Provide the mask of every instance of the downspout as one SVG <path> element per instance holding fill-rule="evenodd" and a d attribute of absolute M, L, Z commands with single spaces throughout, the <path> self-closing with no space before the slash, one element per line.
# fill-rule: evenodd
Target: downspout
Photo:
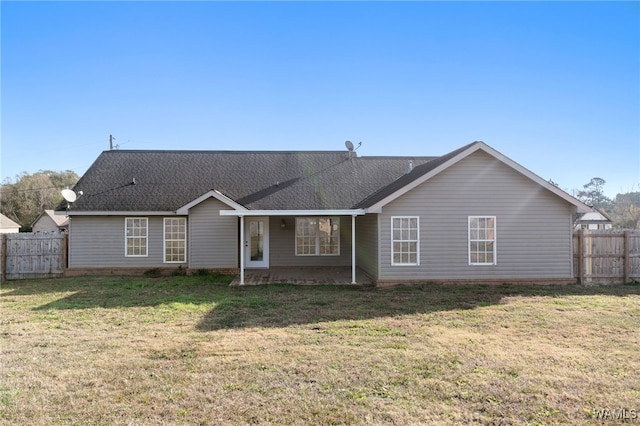
<path fill-rule="evenodd" d="M 239 285 L 245 285 L 244 278 L 245 261 L 244 246 L 245 248 L 244 239 L 244 216 L 240 216 L 240 281 Z"/>
<path fill-rule="evenodd" d="M 356 227 L 355 229 L 356 224 L 355 221 L 356 215 L 352 215 L 352 284 L 357 284 L 356 279 L 356 232 L 355 234 Z"/>

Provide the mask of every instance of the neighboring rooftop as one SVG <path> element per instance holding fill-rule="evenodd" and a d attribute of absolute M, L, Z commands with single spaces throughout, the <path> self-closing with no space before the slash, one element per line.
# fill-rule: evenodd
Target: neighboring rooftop
<path fill-rule="evenodd" d="M 6 216 L 2 214 L 0 214 L 0 230 L 11 230 L 18 229 L 22 226 Z"/>
<path fill-rule="evenodd" d="M 56 215 L 54 210 L 46 209 L 37 218 L 32 225 L 33 226 L 44 216 L 48 217 L 55 225 L 59 227 L 63 227 L 68 225 L 68 217 L 63 215 Z"/>

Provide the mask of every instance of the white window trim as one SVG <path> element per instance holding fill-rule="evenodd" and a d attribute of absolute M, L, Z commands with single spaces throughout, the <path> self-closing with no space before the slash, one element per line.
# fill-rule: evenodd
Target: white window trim
<path fill-rule="evenodd" d="M 187 259 L 187 221 L 185 217 L 171 217 L 163 219 L 163 263 L 173 264 L 186 263 Z M 178 261 L 168 261 L 167 258 L 166 245 L 167 241 L 166 230 L 166 226 L 167 220 L 174 220 L 177 219 L 182 219 L 184 223 L 183 222 L 184 232 L 184 260 Z M 176 239 L 171 241 L 181 241 Z"/>
<path fill-rule="evenodd" d="M 149 222 L 147 217 L 125 217 L 125 225 L 124 230 L 125 238 L 124 247 L 125 257 L 148 257 L 149 253 L 148 245 L 149 243 Z M 127 224 L 129 219 L 134 220 L 144 219 L 145 223 L 146 232 L 145 245 L 145 254 L 128 254 L 128 243 L 129 239 L 140 238 L 133 236 L 131 237 L 127 235 L 127 228 L 128 228 Z"/>
<path fill-rule="evenodd" d="M 390 235 L 391 255 L 391 266 L 420 266 L 420 220 L 419 216 L 392 216 L 391 219 Z M 398 263 L 394 261 L 394 242 L 413 242 L 414 240 L 394 240 L 393 234 L 394 228 L 394 219 L 416 219 L 416 224 L 417 238 L 415 241 L 416 243 L 416 263 Z"/>
<path fill-rule="evenodd" d="M 340 231 L 338 234 L 338 249 L 336 254 L 320 254 L 320 245 L 319 222 L 322 219 L 330 219 L 337 220 L 339 228 L 341 225 L 340 217 L 332 216 L 301 216 L 295 218 L 295 230 L 294 228 L 295 235 L 294 239 L 295 249 L 295 256 L 305 257 L 330 256 L 340 256 L 341 246 L 341 242 Z M 311 218 L 316 219 L 316 223 L 315 244 L 315 252 L 306 254 L 305 253 L 301 254 L 298 253 L 297 235 L 298 223 L 299 219 L 309 219 Z"/>
<path fill-rule="evenodd" d="M 477 215 L 475 216 L 468 216 L 468 237 L 467 241 L 468 257 L 468 264 L 472 266 L 486 266 L 497 265 L 497 220 L 496 216 L 492 216 L 488 215 L 484 216 Z M 471 219 L 484 219 L 493 219 L 494 228 L 493 231 L 493 240 L 483 240 L 477 239 L 473 241 L 493 241 L 493 262 L 472 262 L 471 255 Z"/>

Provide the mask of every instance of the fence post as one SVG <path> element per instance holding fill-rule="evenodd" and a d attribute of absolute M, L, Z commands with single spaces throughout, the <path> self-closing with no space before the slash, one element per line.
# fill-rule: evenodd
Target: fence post
<path fill-rule="evenodd" d="M 62 264 L 63 276 L 66 276 L 66 272 L 68 267 L 68 234 L 64 233 L 66 234 L 63 234 L 62 247 Z"/>
<path fill-rule="evenodd" d="M 585 258 L 584 254 L 585 254 L 584 246 L 585 238 L 585 233 L 584 229 L 579 231 L 578 236 L 578 263 L 579 269 L 578 273 L 579 283 L 584 285 L 584 278 Z"/>
<path fill-rule="evenodd" d="M 631 267 L 630 254 L 631 247 L 630 244 L 630 231 L 625 229 L 624 234 L 624 254 L 623 263 L 624 283 L 630 282 Z"/>
<path fill-rule="evenodd" d="M 7 236 L 6 234 L 2 234 L 0 253 L 1 273 L 1 277 L 0 281 L 5 283 L 6 279 L 6 273 L 7 265 L 6 267 L 7 259 Z"/>

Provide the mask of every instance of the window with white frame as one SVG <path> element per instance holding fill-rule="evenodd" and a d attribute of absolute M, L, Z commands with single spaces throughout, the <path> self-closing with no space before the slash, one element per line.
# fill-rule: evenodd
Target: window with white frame
<path fill-rule="evenodd" d="M 126 241 L 125 254 L 129 257 L 143 257 L 147 256 L 148 246 L 148 218 L 125 218 L 125 237 Z"/>
<path fill-rule="evenodd" d="M 496 254 L 496 216 L 469 216 L 468 221 L 469 260 L 469 265 L 494 265 L 497 263 Z"/>
<path fill-rule="evenodd" d="M 336 256 L 340 254 L 340 239 L 339 218 L 333 217 L 296 217 L 296 227 L 295 252 L 296 256 Z"/>
<path fill-rule="evenodd" d="M 164 218 L 164 263 L 181 263 L 186 261 L 186 218 L 182 217 L 177 217 L 173 218 Z"/>
<path fill-rule="evenodd" d="M 391 217 L 391 224 L 392 265 L 419 265 L 419 217 L 410 217 Z"/>

